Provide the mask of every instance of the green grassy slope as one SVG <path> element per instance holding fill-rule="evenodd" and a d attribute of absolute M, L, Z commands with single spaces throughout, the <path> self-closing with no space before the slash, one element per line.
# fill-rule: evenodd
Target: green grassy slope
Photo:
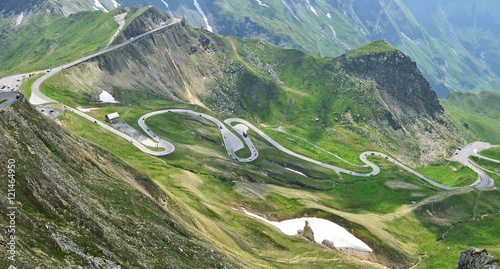
<path fill-rule="evenodd" d="M 120 9 L 116 9 L 106 14 L 100 11 L 88 11 L 76 13 L 66 17 L 52 13 L 40 12 L 31 19 L 28 23 L 8 32 L 7 36 L 2 39 L 0 43 L 3 48 L 0 52 L 0 74 L 5 75 L 38 70 L 60 66 L 61 65 L 98 51 L 103 48 L 117 29 L 119 25 L 114 21 L 114 16 L 120 13 Z"/>
<path fill-rule="evenodd" d="M 480 152 L 481 155 L 492 158 L 498 160 L 500 160 L 500 149 L 499 147 L 495 147 L 493 148 L 487 149 Z"/>
<path fill-rule="evenodd" d="M 462 129 L 467 131 L 481 140 L 494 144 L 500 144 L 500 93 L 486 91 L 478 94 L 454 93 L 446 99 L 441 99 L 441 102 L 445 108 L 446 112 L 457 124 L 461 125 Z"/>

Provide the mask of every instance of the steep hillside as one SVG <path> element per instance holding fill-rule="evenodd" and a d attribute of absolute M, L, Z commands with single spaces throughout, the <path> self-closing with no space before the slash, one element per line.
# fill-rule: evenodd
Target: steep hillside
<path fill-rule="evenodd" d="M 18 268 L 34 268 L 39 265 L 48 268 L 149 268 L 165 265 L 176 268 L 208 267 L 215 268 L 234 268 L 235 264 L 231 260 L 202 241 L 173 216 L 168 209 L 176 206 L 170 197 L 148 176 L 132 168 L 107 150 L 71 133 L 41 114 L 24 99 L 10 107 L 0 110 L 0 151 L 0 175 L 0 182 L 4 187 L 0 192 L 0 213 L 6 217 L 10 206 L 15 206 L 15 229 L 14 233 L 6 232 L 11 218 L 5 217 L 0 218 L 3 232 L 0 238 L 0 243 L 5 250 L 14 234 L 16 242 L 16 262 L 12 263 L 7 259 L 7 251 L 1 251 L 0 265 L 5 268 L 12 264 Z"/>
<path fill-rule="evenodd" d="M 27 21 L 33 13 L 47 9 L 51 10 L 58 14 L 66 16 L 81 11 L 88 11 L 99 10 L 104 12 L 108 12 L 118 7 L 119 5 L 116 1 L 112 0 L 3 0 L 0 4 L 0 12 L 3 16 L 3 18 L 12 19 L 12 15 L 16 21 L 21 16 L 20 23 Z"/>
<path fill-rule="evenodd" d="M 0 70 L 0 74 L 13 74 L 23 72 L 37 71 L 42 69 L 56 67 L 101 50 L 106 44 L 119 27 L 113 17 L 123 11 L 118 8 L 108 14 L 100 11 L 89 11 L 81 12 L 65 17 L 49 9 L 43 9 L 34 14 L 25 24 L 20 24 L 12 28 L 8 28 L 0 33 Z"/>
<path fill-rule="evenodd" d="M 447 119 L 434 93 L 411 59 L 400 51 L 380 51 L 376 48 L 380 41 L 370 45 L 375 51 L 361 57 L 351 57 L 355 52 L 336 59 L 315 57 L 295 50 L 285 50 L 260 40 L 245 40 L 214 35 L 208 32 L 177 24 L 171 28 L 119 50 L 103 55 L 56 76 L 45 86 L 45 92 L 57 100 L 85 105 L 95 102 L 102 89 L 112 92 L 124 103 L 135 103 L 134 96 L 153 100 L 157 98 L 201 105 L 214 110 L 276 125 L 282 124 L 313 142 L 328 141 L 343 144 L 340 137 L 336 135 L 337 128 L 364 138 L 362 144 L 363 148 L 382 148 L 411 164 L 432 163 L 446 159 L 456 145 L 465 143 L 463 133 L 455 131 L 456 126 Z M 363 74 L 354 72 L 360 68 L 364 70 Z M 384 68 L 382 73 L 377 69 L 381 64 Z"/>
<path fill-rule="evenodd" d="M 441 100 L 447 112 L 456 122 L 460 124 L 462 129 L 469 132 L 480 140 L 495 144 L 500 144 L 500 93 L 484 91 L 478 94 L 456 93 L 451 94 L 448 98 Z"/>

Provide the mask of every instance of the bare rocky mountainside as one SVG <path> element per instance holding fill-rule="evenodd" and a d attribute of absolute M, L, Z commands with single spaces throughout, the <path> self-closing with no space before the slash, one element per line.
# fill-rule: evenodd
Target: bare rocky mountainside
<path fill-rule="evenodd" d="M 201 105 L 213 110 L 273 124 L 280 123 L 291 123 L 305 130 L 316 130 L 311 136 L 335 136 L 336 128 L 341 128 L 369 138 L 374 144 L 412 165 L 437 163 L 449 157 L 457 144 L 463 144 L 470 137 L 460 130 L 447 117 L 428 81 L 424 78 L 411 58 L 382 40 L 364 46 L 338 58 L 323 58 L 306 54 L 296 50 L 285 50 L 261 40 L 248 39 L 220 36 L 185 25 L 177 24 L 171 28 L 135 42 L 131 45 L 95 58 L 68 70 L 56 80 L 48 81 L 48 89 L 57 90 L 60 86 L 79 94 L 84 93 L 88 94 L 81 104 L 97 101 L 100 93 L 103 89 L 113 93 L 121 101 L 134 103 L 130 96 L 140 94 L 152 99 L 158 98 Z M 126 33 L 149 29 L 161 15 L 156 14 L 159 10 L 151 8 L 131 23 L 132 29 L 123 31 L 124 38 L 129 38 Z"/>
<path fill-rule="evenodd" d="M 170 214 L 168 208 L 177 206 L 150 177 L 135 170 L 107 150 L 71 133 L 41 114 L 24 99 L 9 108 L 0 110 L 0 163 L 0 173 L 7 176 L 7 160 L 15 160 L 15 199 L 16 215 L 15 232 L 17 243 L 16 268 L 34 268 L 39 265 L 48 268 L 154 268 L 160 264 L 175 268 L 209 267 L 214 268 L 234 268 L 236 264 L 183 226 L 175 217 Z M 0 190 L 0 214 L 7 216 L 9 204 L 6 187 Z M 0 264 L 5 269 L 11 264 L 7 258 L 7 251 L 1 251 Z M 0 241 L 3 249 L 8 248 L 9 234 L 1 234 Z M 1 217 L 1 225 L 7 228 L 9 219 Z M 1 176 L 1 186 L 7 186 L 7 177 Z"/>

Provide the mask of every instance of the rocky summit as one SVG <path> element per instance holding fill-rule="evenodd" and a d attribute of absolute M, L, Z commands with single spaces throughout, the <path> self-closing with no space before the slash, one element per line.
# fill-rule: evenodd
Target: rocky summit
<path fill-rule="evenodd" d="M 459 262 L 459 266 L 454 269 L 496 269 L 500 268 L 499 264 L 500 260 L 494 256 L 490 254 L 487 250 L 481 250 L 478 248 L 472 247 L 471 249 L 464 251 L 460 254 Z"/>

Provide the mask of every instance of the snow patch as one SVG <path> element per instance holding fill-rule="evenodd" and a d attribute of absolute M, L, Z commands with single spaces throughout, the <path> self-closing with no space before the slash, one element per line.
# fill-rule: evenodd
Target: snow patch
<path fill-rule="evenodd" d="M 286 3 L 284 0 L 281 0 L 282 2 L 287 8 L 294 16 L 296 19 L 300 21 L 300 20 L 295 14 L 292 10 Z"/>
<path fill-rule="evenodd" d="M 17 18 L 16 21 L 15 26 L 16 26 L 20 25 L 23 19 L 24 15 L 23 11 Z"/>
<path fill-rule="evenodd" d="M 331 242 L 337 249 L 342 248 L 349 248 L 364 252 L 372 252 L 371 248 L 359 239 L 357 238 L 342 227 L 330 221 L 323 219 L 311 217 L 307 217 L 287 220 L 279 222 L 270 221 L 265 218 L 249 212 L 243 208 L 244 213 L 248 215 L 263 221 L 276 227 L 284 233 L 288 235 L 297 235 L 299 230 L 304 230 L 305 222 L 307 221 L 314 234 L 314 238 L 316 243 L 322 244 L 324 240 Z"/>
<path fill-rule="evenodd" d="M 209 25 L 208 20 L 205 14 L 201 8 L 201 7 L 197 1 L 198 0 L 194 0 L 194 4 L 196 8 L 200 14 L 203 18 L 204 22 L 205 20 L 206 26 L 208 31 L 213 32 L 212 29 L 213 28 Z"/>
<path fill-rule="evenodd" d="M 306 0 L 307 4 L 308 4 L 311 11 L 317 16 L 319 15 L 317 13 L 310 3 L 309 0 Z"/>
<path fill-rule="evenodd" d="M 259 3 L 258 4 L 262 6 L 269 7 L 268 5 L 261 3 L 263 2 L 259 0 L 255 0 Z"/>
<path fill-rule="evenodd" d="M 400 32 L 402 35 L 414 44 L 416 45 L 416 43 L 402 32 Z"/>
<path fill-rule="evenodd" d="M 111 0 L 114 7 L 116 8 L 120 6 L 120 4 L 114 0 Z"/>
<path fill-rule="evenodd" d="M 77 107 L 78 110 L 84 112 L 91 112 L 89 111 L 100 109 L 98 108 L 83 108 Z"/>
<path fill-rule="evenodd" d="M 94 0 L 94 3 L 93 8 L 96 10 L 100 10 L 107 13 L 109 11 L 98 1 L 100 0 Z"/>
<path fill-rule="evenodd" d="M 120 102 L 116 101 L 114 97 L 108 92 L 104 90 L 103 91 L 99 96 L 100 101 L 103 103 L 118 103 Z"/>
<path fill-rule="evenodd" d="M 333 33 L 335 39 L 338 39 L 336 33 L 334 29 L 330 24 L 329 26 L 331 29 Z"/>
<path fill-rule="evenodd" d="M 294 170 L 289 168 L 285 168 L 285 169 L 290 171 L 296 173 L 305 177 L 308 177 L 306 175 L 299 171 Z"/>
<path fill-rule="evenodd" d="M 166 7 L 167 10 L 169 10 L 169 6 L 167 2 L 163 0 L 161 0 Z"/>
<path fill-rule="evenodd" d="M 329 13 L 327 13 L 327 17 L 331 19 L 331 14 Z"/>
<path fill-rule="evenodd" d="M 348 51 L 352 49 L 351 48 L 345 44 L 345 43 L 338 39 L 336 32 L 332 26 L 328 24 L 330 28 L 332 31 L 334 38 L 342 44 Z"/>

